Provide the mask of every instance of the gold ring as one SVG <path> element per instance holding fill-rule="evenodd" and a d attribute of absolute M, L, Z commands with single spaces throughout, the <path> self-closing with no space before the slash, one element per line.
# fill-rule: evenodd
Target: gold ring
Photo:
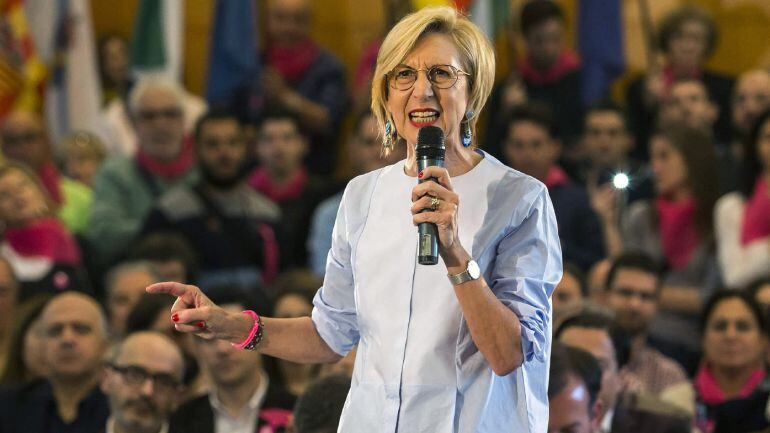
<path fill-rule="evenodd" d="M 435 212 L 439 207 L 441 201 L 440 199 L 436 197 L 432 197 L 431 199 L 430 206 L 431 210 Z"/>

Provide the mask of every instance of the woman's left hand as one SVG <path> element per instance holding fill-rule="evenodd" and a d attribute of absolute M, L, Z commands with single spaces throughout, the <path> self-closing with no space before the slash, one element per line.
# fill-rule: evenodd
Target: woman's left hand
<path fill-rule="evenodd" d="M 455 257 L 462 256 L 463 249 L 459 241 L 458 232 L 457 216 L 459 204 L 459 197 L 453 190 L 448 172 L 444 167 L 431 166 L 422 171 L 422 178 L 435 178 L 435 182 L 423 182 L 414 187 L 412 191 L 412 204 L 411 209 L 414 225 L 424 222 L 434 223 L 437 227 L 439 248 L 439 252 L 448 267 L 455 265 L 453 262 Z M 431 202 L 434 197 L 440 201 L 435 211 L 431 207 Z"/>

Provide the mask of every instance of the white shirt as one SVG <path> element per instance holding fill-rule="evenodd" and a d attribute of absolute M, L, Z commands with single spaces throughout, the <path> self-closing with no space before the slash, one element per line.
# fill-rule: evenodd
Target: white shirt
<path fill-rule="evenodd" d="M 743 245 L 741 241 L 745 203 L 745 198 L 739 193 L 735 192 L 727 194 L 718 200 L 715 206 L 715 232 L 719 264 L 723 279 L 728 288 L 741 289 L 758 278 L 770 276 L 770 243 L 767 238 L 759 239 Z"/>
<path fill-rule="evenodd" d="M 555 215 L 545 185 L 480 152 L 485 157 L 472 170 L 451 180 L 460 201 L 458 216 L 460 241 L 478 263 L 487 284 L 497 298 L 517 315 L 521 324 L 521 348 L 524 358 L 522 366 L 506 376 L 496 376 L 473 341 L 443 263 L 431 267 L 416 264 L 417 229 L 412 223 L 410 196 L 417 179 L 404 174 L 404 161 L 355 178 L 347 185 L 336 219 L 323 285 L 315 297 L 312 319 L 321 337 L 337 354 L 344 355 L 358 343 L 352 385 L 341 417 L 339 433 L 419 432 L 458 433 L 546 432 L 548 423 L 547 385 L 551 342 L 551 295 L 562 274 L 561 252 Z"/>
<path fill-rule="evenodd" d="M 258 415 L 266 395 L 269 383 L 269 377 L 263 372 L 259 372 L 260 376 L 260 381 L 257 388 L 245 407 L 241 411 L 237 417 L 232 417 L 227 410 L 224 405 L 218 398 L 215 391 L 209 392 L 209 399 L 214 415 L 215 433 L 254 433 L 256 429 Z"/>

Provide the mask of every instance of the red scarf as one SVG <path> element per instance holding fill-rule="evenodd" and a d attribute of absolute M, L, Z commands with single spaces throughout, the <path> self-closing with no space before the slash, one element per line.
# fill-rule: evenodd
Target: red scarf
<path fill-rule="evenodd" d="M 283 78 L 290 84 L 295 84 L 299 82 L 305 73 L 316 59 L 320 51 L 319 47 L 310 39 L 305 40 L 288 47 L 271 45 L 266 51 L 267 61 L 268 65 L 276 69 Z"/>
<path fill-rule="evenodd" d="M 673 84 L 679 79 L 685 79 L 683 78 L 691 79 L 695 79 L 700 80 L 702 76 L 702 72 L 699 70 L 694 73 L 687 76 L 680 77 L 675 75 L 673 70 L 670 65 L 663 68 L 663 79 L 666 90 L 670 89 Z"/>
<path fill-rule="evenodd" d="M 184 174 L 191 168 L 194 163 L 194 156 L 193 147 L 191 139 L 187 138 L 183 140 L 181 151 L 175 160 L 169 163 L 159 162 L 153 159 L 148 155 L 144 151 L 140 146 L 137 152 L 136 156 L 139 164 L 150 173 L 156 176 L 167 178 L 174 178 Z"/>
<path fill-rule="evenodd" d="M 549 190 L 553 188 L 566 185 L 570 183 L 570 180 L 566 172 L 557 165 L 553 165 L 548 171 L 545 178 L 543 182 Z"/>
<path fill-rule="evenodd" d="M 275 184 L 270 178 L 267 172 L 268 171 L 261 167 L 254 170 L 251 175 L 248 182 L 253 188 L 265 195 L 272 200 L 279 203 L 298 198 L 306 186 L 308 179 L 308 175 L 306 170 L 302 168 L 291 178 L 286 182 L 280 185 Z"/>
<path fill-rule="evenodd" d="M 699 236 L 696 229 L 694 219 L 696 204 L 693 199 L 677 202 L 673 202 L 660 196 L 656 202 L 659 225 L 659 232 L 664 253 L 668 263 L 673 269 L 680 269 L 687 265 L 692 255 L 699 245 Z"/>
<path fill-rule="evenodd" d="M 754 187 L 752 195 L 748 200 L 745 205 L 741 230 L 741 242 L 744 246 L 755 240 L 767 238 L 770 234 L 770 193 L 767 186 L 768 180 L 766 176 L 760 176 L 757 180 Z"/>
<path fill-rule="evenodd" d="M 52 200 L 59 205 L 63 204 L 64 198 L 61 190 L 60 179 L 60 174 L 54 163 L 48 162 L 42 165 L 38 171 L 38 175 L 40 178 L 42 183 Z"/>
<path fill-rule="evenodd" d="M 727 400 L 725 395 L 714 376 L 710 367 L 705 363 L 700 366 L 694 381 L 694 386 L 698 395 L 703 402 L 709 405 L 721 404 Z M 766 375 L 765 369 L 760 367 L 754 371 L 738 393 L 735 398 L 745 398 L 751 395 L 763 381 Z"/>
<path fill-rule="evenodd" d="M 58 264 L 73 265 L 79 265 L 81 260 L 80 252 L 75 241 L 59 220 L 53 217 L 46 217 L 21 227 L 10 227 L 5 230 L 4 236 L 12 248 L 20 255 L 30 257 L 45 257 Z"/>
<path fill-rule="evenodd" d="M 519 61 L 518 68 L 524 80 L 535 85 L 547 85 L 555 82 L 579 68 L 581 62 L 576 53 L 568 49 L 563 49 L 555 63 L 545 71 L 537 69 L 534 65 L 531 56 L 527 56 Z"/>

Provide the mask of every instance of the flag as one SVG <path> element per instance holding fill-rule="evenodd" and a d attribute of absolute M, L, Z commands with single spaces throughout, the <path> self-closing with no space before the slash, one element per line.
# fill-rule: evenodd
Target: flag
<path fill-rule="evenodd" d="M 491 41 L 495 41 L 501 32 L 509 24 L 510 14 L 510 0 L 464 0 L 464 7 L 469 13 L 471 19 L 488 37 Z M 460 6 L 460 0 L 457 0 L 459 9 Z"/>
<path fill-rule="evenodd" d="M 134 25 L 130 56 L 133 71 L 139 76 L 147 74 L 161 74 L 173 80 L 179 80 L 181 76 L 182 53 L 183 7 L 182 0 L 141 0 Z"/>
<path fill-rule="evenodd" d="M 213 33 L 210 48 L 207 83 L 207 99 L 210 104 L 229 104 L 235 90 L 245 85 L 256 75 L 258 68 L 257 45 L 255 27 L 254 0 L 218 0 L 216 4 L 216 13 Z"/>
<path fill-rule="evenodd" d="M 623 31 L 621 20 L 621 0 L 581 0 L 579 4 L 578 19 L 578 47 L 582 62 L 582 91 L 583 101 L 586 106 L 607 95 L 610 85 L 614 79 L 624 72 L 625 64 L 622 35 Z"/>
<path fill-rule="evenodd" d="M 22 0 L 7 0 L 0 2 L 0 120 L 13 109 L 39 110 L 41 105 L 42 85 L 45 79 L 46 69 L 37 54 L 34 42 L 30 34 L 27 19 Z"/>
<path fill-rule="evenodd" d="M 45 113 L 48 124 L 48 131 L 53 143 L 57 143 L 74 130 L 97 131 L 102 99 L 100 78 L 98 73 L 96 49 L 90 12 L 90 5 L 87 0 L 58 0 L 52 5 L 48 3 L 53 12 L 45 16 L 53 20 L 53 25 L 45 21 L 33 21 L 35 26 L 50 25 L 54 29 L 49 34 L 48 46 L 43 45 L 43 52 L 51 52 L 52 58 L 47 61 L 51 66 L 45 99 Z"/>

